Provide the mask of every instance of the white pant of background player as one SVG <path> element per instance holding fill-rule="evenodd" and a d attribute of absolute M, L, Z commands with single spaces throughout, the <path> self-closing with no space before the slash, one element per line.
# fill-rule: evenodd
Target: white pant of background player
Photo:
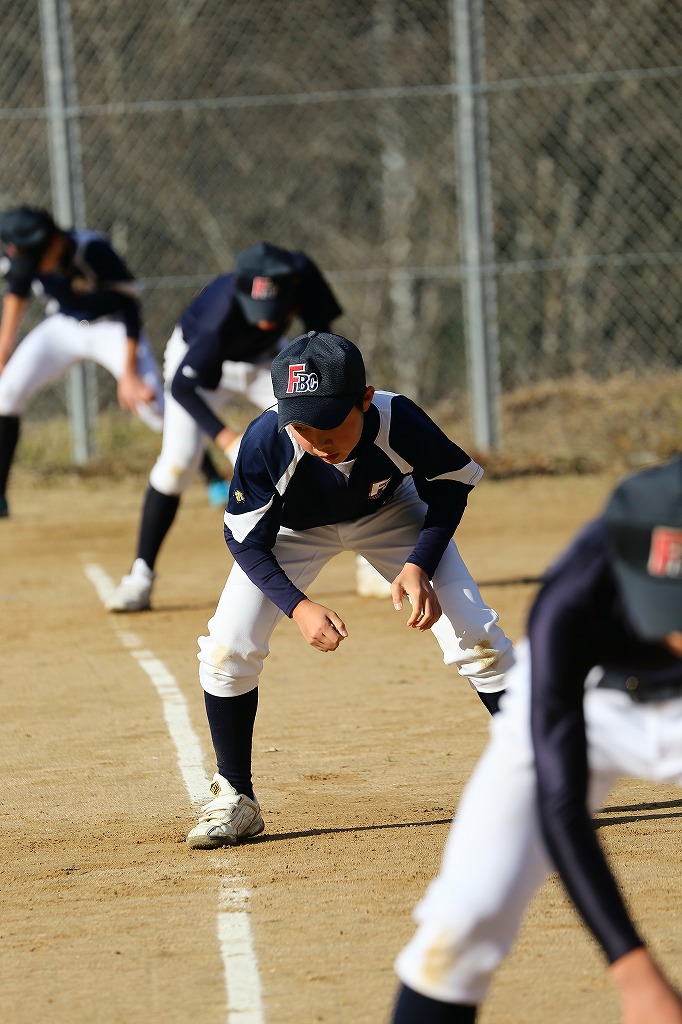
<path fill-rule="evenodd" d="M 334 556 L 346 550 L 364 555 L 386 579 L 393 580 L 403 567 L 416 542 L 426 510 L 410 477 L 406 479 L 391 500 L 376 513 L 348 522 L 297 532 L 281 527 L 274 549 L 275 557 L 294 584 L 305 593 L 325 564 Z M 216 610 L 208 625 L 209 635 L 199 638 L 200 681 L 204 690 L 216 696 L 228 697 L 243 694 L 257 686 L 272 631 L 283 614 L 249 579 L 236 563 L 231 571 Z M 453 541 L 449 543 L 432 581 L 444 613 L 431 630 L 442 648 L 445 664 L 454 665 L 478 690 L 495 692 L 502 688 L 504 672 L 512 666 L 514 658 L 511 642 L 497 624 L 498 614 L 486 606 Z"/>
<path fill-rule="evenodd" d="M 150 484 L 157 492 L 168 495 L 179 495 L 189 486 L 199 466 L 207 439 L 197 422 L 170 394 L 170 384 L 188 349 L 180 327 L 176 327 L 166 347 L 164 358 L 164 375 L 166 390 L 162 450 L 150 474 Z M 216 416 L 238 396 L 244 397 L 262 411 L 276 404 L 270 370 L 273 356 L 288 344 L 288 338 L 282 338 L 271 352 L 255 363 L 224 361 L 220 385 L 215 391 L 200 389 L 201 396 Z M 356 584 L 359 595 L 370 597 L 390 597 L 390 588 L 385 581 L 360 555 L 356 562 Z"/>
<path fill-rule="evenodd" d="M 107 319 L 86 322 L 58 313 L 48 316 L 20 341 L 0 376 L 0 416 L 20 416 L 31 398 L 78 363 L 90 361 L 102 366 L 117 380 L 122 376 L 126 365 L 127 349 L 126 329 L 121 322 Z M 162 430 L 163 397 L 159 370 L 146 338 L 142 336 L 138 343 L 137 351 L 138 375 L 156 391 L 156 401 L 140 404 L 137 409 L 140 419 L 157 432 Z"/>
<path fill-rule="evenodd" d="M 552 869 L 542 841 L 535 800 L 535 779 L 530 731 L 530 666 L 526 640 L 516 646 L 517 664 L 507 677 L 507 690 L 490 725 L 491 738 L 462 795 L 443 856 L 440 872 L 415 910 L 418 930 L 396 960 L 397 975 L 406 985 L 421 994 L 443 1002 L 477 1004 L 486 996 L 495 969 L 511 948 L 530 899 Z M 626 693 L 607 689 L 596 689 L 588 683 L 584 703 L 590 773 L 589 807 L 592 813 L 601 806 L 608 792 L 621 776 L 682 785 L 682 698 L 636 705 Z"/>

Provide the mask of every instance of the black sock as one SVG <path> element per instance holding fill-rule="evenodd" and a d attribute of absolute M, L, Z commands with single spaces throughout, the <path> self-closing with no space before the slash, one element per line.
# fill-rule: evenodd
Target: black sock
<path fill-rule="evenodd" d="M 502 690 L 495 692 L 484 692 L 479 690 L 477 693 L 482 702 L 490 713 L 492 715 L 496 714 L 499 710 L 499 701 L 506 691 Z"/>
<path fill-rule="evenodd" d="M 137 557 L 142 558 L 149 568 L 153 569 L 161 546 L 173 522 L 179 506 L 180 500 L 180 495 L 166 495 L 159 492 L 149 485 L 146 492 L 143 507 L 137 551 Z"/>
<path fill-rule="evenodd" d="M 476 1005 L 445 1003 L 422 995 L 402 984 L 399 991 L 392 1019 L 392 1024 L 474 1024 L 477 1010 Z"/>
<path fill-rule="evenodd" d="M 19 416 L 10 416 L 0 415 L 0 496 L 5 496 L 10 471 L 19 438 L 20 426 Z"/>
<path fill-rule="evenodd" d="M 220 481 L 222 482 L 225 478 L 219 471 L 215 465 L 208 450 L 206 448 L 202 460 L 200 470 L 205 479 L 207 484 Z"/>
<path fill-rule="evenodd" d="M 237 791 L 253 799 L 251 765 L 253 732 L 258 702 L 258 687 L 246 693 L 235 697 L 216 697 L 206 692 L 204 694 L 207 715 L 216 757 L 217 770 Z"/>

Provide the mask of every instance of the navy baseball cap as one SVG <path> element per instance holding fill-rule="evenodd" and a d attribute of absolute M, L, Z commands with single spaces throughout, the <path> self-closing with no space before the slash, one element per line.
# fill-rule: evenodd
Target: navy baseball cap
<path fill-rule="evenodd" d="M 644 639 L 662 639 L 669 633 L 682 630 L 682 455 L 670 461 L 633 474 L 618 485 L 607 503 L 603 516 L 610 547 L 611 563 L 633 626 Z"/>
<path fill-rule="evenodd" d="M 296 338 L 274 358 L 271 371 L 274 392 L 278 402 L 278 425 L 279 431 L 291 423 L 301 423 L 323 430 L 334 429 L 343 422 L 366 388 L 366 374 L 363 358 L 358 348 L 346 338 L 335 334 L 311 331 Z"/>
<path fill-rule="evenodd" d="M 277 322 L 282 321 L 295 305 L 296 291 L 294 276 L 296 270 L 293 256 L 290 252 L 262 241 L 257 245 L 238 253 L 235 264 L 235 272 L 237 280 L 237 298 L 246 319 L 252 325 L 262 320 Z"/>
<path fill-rule="evenodd" d="M 9 248 L 7 255 L 9 262 L 8 275 L 15 279 L 30 279 L 34 277 L 41 259 L 54 234 L 59 230 L 50 214 L 45 209 L 29 206 L 21 206 L 5 212 L 0 219 L 0 238 Z"/>

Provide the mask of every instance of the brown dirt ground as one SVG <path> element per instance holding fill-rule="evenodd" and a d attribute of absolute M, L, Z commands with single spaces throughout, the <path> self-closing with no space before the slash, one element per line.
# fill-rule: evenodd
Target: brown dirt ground
<path fill-rule="evenodd" d="M 268 1024 L 374 1024 L 387 1020 L 396 985 L 391 961 L 412 930 L 410 911 L 436 870 L 457 798 L 486 739 L 487 714 L 469 688 L 444 668 L 433 639 L 414 635 L 389 603 L 355 596 L 352 559 L 337 558 L 314 585 L 316 594 L 345 618 L 351 637 L 330 659 L 306 647 L 291 621 L 279 625 L 262 681 L 254 754 L 255 776 L 268 830 L 261 841 L 232 851 L 190 852 L 183 840 L 193 818 L 155 690 L 114 631 L 128 625 L 178 679 L 204 750 L 206 772 L 214 771 L 196 666 L 196 637 L 205 630 L 230 564 L 222 539 L 221 518 L 198 485 L 189 491 L 160 560 L 155 612 L 114 618 L 104 612 L 82 565 L 94 561 L 116 580 L 131 561 L 143 482 L 139 480 L 37 479 L 16 469 L 10 520 L 0 523 L 0 606 L 3 624 L 1 745 L 2 801 L 0 918 L 2 1019 L 15 1024 L 44 1020 L 55 1024 L 226 1021 L 224 978 L 216 935 L 217 886 L 220 876 L 236 876 L 251 891 L 250 914 Z M 510 636 L 518 639 L 535 587 L 511 581 L 538 574 L 582 522 L 599 508 L 613 480 L 590 475 L 484 481 L 476 490 L 457 537 L 463 555 Z M 481 1024 L 615 1024 L 619 1013 L 600 957 L 554 880 L 550 879 L 532 905 L 516 948 L 499 972 Z M 682 816 L 679 791 L 628 781 L 613 792 L 600 829 L 641 927 L 674 977 L 682 982 L 682 920 L 679 913 L 679 856 Z"/>

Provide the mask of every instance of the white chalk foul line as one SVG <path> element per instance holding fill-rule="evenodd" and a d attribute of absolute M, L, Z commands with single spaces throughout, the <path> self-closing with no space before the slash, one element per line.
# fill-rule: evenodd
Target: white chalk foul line
<path fill-rule="evenodd" d="M 262 992 L 248 909 L 251 893 L 241 877 L 225 876 L 220 878 L 218 898 L 217 933 L 223 962 L 227 999 L 227 1024 L 265 1024 L 262 1002 Z M 208 791 L 209 781 L 203 766 L 203 756 L 199 740 L 192 727 L 186 701 L 175 679 L 164 663 L 145 647 L 134 632 L 114 626 L 114 631 L 123 645 L 150 679 L 160 698 L 168 731 L 175 747 L 178 766 L 191 803 L 195 805 L 204 800 Z M 113 581 L 99 565 L 86 562 L 83 567 L 85 574 L 104 604 L 115 589 Z"/>

